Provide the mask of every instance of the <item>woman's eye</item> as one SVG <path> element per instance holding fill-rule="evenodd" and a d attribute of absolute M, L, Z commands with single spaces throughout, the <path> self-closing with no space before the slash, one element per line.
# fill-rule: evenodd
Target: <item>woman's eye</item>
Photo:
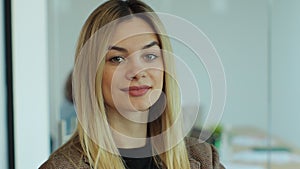
<path fill-rule="evenodd" d="M 147 61 L 151 61 L 157 58 L 158 56 L 154 54 L 148 54 L 144 56 L 145 60 Z"/>
<path fill-rule="evenodd" d="M 125 61 L 125 58 L 121 56 L 116 56 L 109 59 L 109 61 L 113 63 L 121 63 Z"/>

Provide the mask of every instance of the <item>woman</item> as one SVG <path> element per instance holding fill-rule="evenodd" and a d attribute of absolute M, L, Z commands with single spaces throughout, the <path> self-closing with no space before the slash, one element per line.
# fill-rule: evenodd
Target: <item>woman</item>
<path fill-rule="evenodd" d="M 115 169 L 129 168 L 133 169 L 156 169 L 160 168 L 177 169 L 199 168 L 204 169 L 213 168 L 218 169 L 223 167 L 219 162 L 217 152 L 212 146 L 205 143 L 199 143 L 197 139 L 184 138 L 181 128 L 180 113 L 180 101 L 178 88 L 174 74 L 175 70 L 171 46 L 162 24 L 151 8 L 142 2 L 135 0 L 122 1 L 118 0 L 110 0 L 101 5 L 89 16 L 82 29 L 78 43 L 73 74 L 73 81 L 74 101 L 78 118 L 78 127 L 71 139 L 64 145 L 52 154 L 49 159 L 39 168 L 82 168 Z"/>

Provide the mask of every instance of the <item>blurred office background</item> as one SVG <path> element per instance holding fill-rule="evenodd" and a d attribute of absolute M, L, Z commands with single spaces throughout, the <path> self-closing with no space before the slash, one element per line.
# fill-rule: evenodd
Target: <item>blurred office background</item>
<path fill-rule="evenodd" d="M 219 149 L 223 163 L 230 168 L 274 169 L 281 168 L 300 168 L 300 135 L 298 131 L 298 125 L 300 118 L 300 79 L 299 75 L 300 51 L 300 21 L 300 0 L 192 0 L 188 1 L 172 0 L 155 1 L 145 0 L 158 12 L 166 12 L 186 19 L 195 25 L 204 32 L 214 45 L 219 54 L 225 70 L 227 86 L 227 99 L 222 119 L 219 125 L 222 134 L 219 139 L 221 143 L 217 145 Z M 99 0 L 48 0 L 31 0 L 27 1 L 17 0 L 3 0 L 0 4 L 0 120 L 0 168 L 4 169 L 13 166 L 18 169 L 36 168 L 47 159 L 50 153 L 63 143 L 76 124 L 73 117 L 72 106 L 64 97 L 64 86 L 73 65 L 75 48 L 80 29 L 90 12 L 103 1 Z M 194 125 L 196 129 L 202 130 L 202 125 L 210 106 L 211 96 L 211 90 L 207 73 L 203 65 L 190 63 L 190 68 L 197 74 L 196 79 L 200 87 L 201 101 L 198 119 Z M 13 83 L 7 83 L 6 63 L 7 57 L 7 32 L 4 22 L 8 14 L 3 2 L 11 3 L 12 41 L 12 72 Z M 7 118 L 11 112 L 7 112 L 7 85 L 13 85 L 13 109 L 14 153 L 9 147 L 12 138 L 8 139 Z M 183 105 L 184 111 L 195 110 L 189 100 L 185 100 Z M 180 55 L 184 55 L 179 45 L 174 44 L 174 53 Z M 9 163 L 9 154 L 14 154 L 14 165 Z M 186 81 L 181 75 L 180 80 Z"/>

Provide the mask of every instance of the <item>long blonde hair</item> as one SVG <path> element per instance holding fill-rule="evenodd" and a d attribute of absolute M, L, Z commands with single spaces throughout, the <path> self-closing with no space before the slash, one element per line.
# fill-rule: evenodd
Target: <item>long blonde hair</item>
<path fill-rule="evenodd" d="M 94 10 L 90 15 L 83 26 L 79 38 L 75 56 L 75 62 L 73 74 L 73 88 L 74 100 L 78 117 L 78 126 L 75 135 L 78 135 L 84 152 L 93 168 L 102 169 L 112 168 L 113 169 L 120 169 L 125 168 L 122 159 L 114 142 L 109 126 L 102 91 L 102 76 L 104 64 L 103 59 L 106 54 L 110 39 L 112 35 L 111 25 L 107 27 L 108 24 L 113 24 L 113 21 L 126 16 L 130 16 L 134 14 L 148 13 L 140 17 L 153 27 L 157 34 L 162 50 L 172 53 L 171 44 L 166 34 L 162 24 L 151 8 L 143 2 L 136 0 L 120 1 L 122 0 L 111 0 L 104 3 Z M 180 102 L 179 91 L 175 76 L 174 57 L 170 54 L 165 54 L 163 57 L 165 73 L 164 74 L 164 80 L 163 91 L 166 97 L 166 106 L 164 111 L 159 118 L 149 123 L 150 136 L 154 136 L 163 135 L 158 140 L 153 140 L 152 149 L 160 155 L 154 157 L 157 163 L 161 162 L 166 167 L 172 169 L 186 169 L 190 168 L 187 152 L 181 131 L 180 114 Z M 156 142 L 160 142 L 159 146 Z"/>

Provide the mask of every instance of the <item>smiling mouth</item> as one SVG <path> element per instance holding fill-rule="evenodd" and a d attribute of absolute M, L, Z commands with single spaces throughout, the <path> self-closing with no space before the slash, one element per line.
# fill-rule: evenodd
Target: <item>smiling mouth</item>
<path fill-rule="evenodd" d="M 128 93 L 131 97 L 132 96 L 136 97 L 145 95 L 148 91 L 149 89 L 150 91 L 151 87 L 146 85 L 141 85 L 143 86 L 129 86 L 131 87 L 121 89 L 121 91 Z"/>

